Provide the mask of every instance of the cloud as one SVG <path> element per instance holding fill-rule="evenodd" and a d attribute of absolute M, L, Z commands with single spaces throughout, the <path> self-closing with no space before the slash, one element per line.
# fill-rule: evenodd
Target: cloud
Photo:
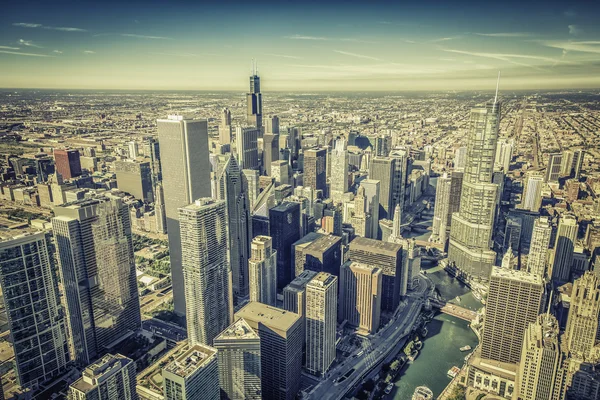
<path fill-rule="evenodd" d="M 303 59 L 303 57 L 295 56 L 291 55 L 287 55 L 270 53 L 264 53 L 264 55 L 269 56 L 284 58 L 289 59 Z"/>
<path fill-rule="evenodd" d="M 513 64 L 534 69 L 541 70 L 543 69 L 538 66 L 517 61 L 522 59 L 529 60 L 543 61 L 549 63 L 559 63 L 563 61 L 548 57 L 528 55 L 499 53 L 476 52 L 464 51 L 452 49 L 442 49 L 443 51 L 457 54 L 461 54 L 473 56 L 478 57 L 494 59 L 504 61 Z"/>
<path fill-rule="evenodd" d="M 180 53 L 160 52 L 151 52 L 148 54 L 157 55 L 167 56 L 182 57 L 198 57 L 215 56 L 219 56 L 219 54 L 211 53 L 203 53 L 199 54 L 189 53 Z"/>
<path fill-rule="evenodd" d="M 571 35 L 576 36 L 582 33 L 583 33 L 583 31 L 579 26 L 575 25 L 568 25 L 569 33 Z"/>
<path fill-rule="evenodd" d="M 11 51 L 0 50 L 0 53 L 9 54 L 11 54 L 23 56 L 42 57 L 52 57 L 54 56 L 41 54 L 27 53 L 23 53 Z"/>
<path fill-rule="evenodd" d="M 538 43 L 545 46 L 554 48 L 563 49 L 563 57 L 566 52 L 579 52 L 600 54 L 600 41 L 539 41 Z"/>
<path fill-rule="evenodd" d="M 149 39 L 168 40 L 172 40 L 171 38 L 158 36 L 152 36 L 135 34 L 123 33 L 124 34 L 120 34 L 120 36 L 127 37 L 137 38 L 144 39 Z"/>
<path fill-rule="evenodd" d="M 377 61 L 383 61 L 380 59 L 375 57 L 349 52 L 338 50 L 332 50 L 336 53 L 353 57 L 359 58 L 372 60 Z"/>
<path fill-rule="evenodd" d="M 462 37 L 460 36 L 455 36 L 453 37 L 445 37 L 437 39 L 435 39 L 428 42 L 432 43 L 435 43 L 447 41 L 453 40 Z"/>
<path fill-rule="evenodd" d="M 13 50 L 18 50 L 21 48 L 17 47 L 3 46 L 0 46 L 0 49 Z"/>
<path fill-rule="evenodd" d="M 11 25 L 15 26 L 27 28 L 38 28 L 42 29 L 62 31 L 71 32 L 87 32 L 87 30 L 79 28 L 71 27 L 62 27 L 48 26 L 36 23 L 28 23 L 20 22 L 18 23 L 14 23 Z"/>
<path fill-rule="evenodd" d="M 376 44 L 379 42 L 353 38 L 341 38 L 340 41 L 350 42 L 361 43 Z"/>
<path fill-rule="evenodd" d="M 577 13 L 575 11 L 571 10 L 568 10 L 563 13 L 565 17 L 572 18 L 577 16 Z"/>
<path fill-rule="evenodd" d="M 41 48 L 43 47 L 36 44 L 29 40 L 19 39 L 19 44 L 25 46 L 30 47 Z"/>
<path fill-rule="evenodd" d="M 86 50 L 82 53 L 87 54 L 94 54 L 97 52 L 89 50 Z"/>
<path fill-rule="evenodd" d="M 526 32 L 501 32 L 497 33 L 474 33 L 475 35 L 493 37 L 528 37 L 533 35 L 532 33 Z"/>
<path fill-rule="evenodd" d="M 289 36 L 285 36 L 283 37 L 287 39 L 300 40 L 309 40 L 322 41 L 329 40 L 328 38 L 322 37 L 308 36 L 296 34 L 295 35 Z"/>
<path fill-rule="evenodd" d="M 53 50 L 53 53 L 61 54 L 64 52 L 57 50 Z"/>

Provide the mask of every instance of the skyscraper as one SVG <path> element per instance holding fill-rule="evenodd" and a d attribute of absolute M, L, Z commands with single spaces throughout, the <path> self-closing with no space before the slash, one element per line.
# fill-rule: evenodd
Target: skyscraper
<path fill-rule="evenodd" d="M 236 129 L 236 144 L 237 158 L 242 169 L 246 169 L 259 170 L 258 141 L 260 131 L 254 127 L 238 127 Z"/>
<path fill-rule="evenodd" d="M 181 315 L 185 315 L 185 295 L 181 257 L 181 244 L 178 209 L 191 203 L 196 199 L 210 196 L 210 169 L 208 143 L 208 129 L 206 120 L 190 120 L 180 116 L 169 116 L 168 119 L 157 120 L 162 166 L 164 195 L 167 224 L 175 312 Z"/>
<path fill-rule="evenodd" d="M 571 213 L 563 213 L 560 218 L 554 246 L 554 256 L 551 276 L 554 281 L 564 283 L 570 280 L 573 257 L 574 247 L 578 231 L 578 223 L 575 215 Z"/>
<path fill-rule="evenodd" d="M 117 185 L 119 189 L 132 195 L 137 199 L 150 203 L 154 202 L 152 170 L 149 162 L 121 161 L 117 161 L 114 163 L 117 180 Z"/>
<path fill-rule="evenodd" d="M 294 400 L 300 388 L 300 384 L 302 360 L 302 350 L 304 338 L 300 316 L 294 313 L 256 302 L 250 302 L 235 314 L 235 320 L 244 319 L 260 337 L 262 398 L 269 399 Z"/>
<path fill-rule="evenodd" d="M 33 233 L 28 230 L 13 230 L 0 232 L 0 282 L 14 353 L 14 367 L 17 383 L 21 387 L 35 390 L 42 383 L 65 372 L 69 357 L 65 324 L 59 296 L 58 279 L 54 265 L 53 247 L 49 234 L 45 232 L 37 232 Z"/>
<path fill-rule="evenodd" d="M 75 149 L 55 149 L 54 151 L 55 169 L 57 173 L 61 175 L 63 179 L 71 179 L 75 177 L 80 176 L 82 172 L 81 168 L 80 157 L 79 151 Z"/>
<path fill-rule="evenodd" d="M 355 235 L 363 237 L 370 237 L 370 230 L 372 227 L 370 219 L 370 215 L 366 212 L 366 200 L 365 189 L 362 185 L 357 191 L 357 193 L 354 199 L 354 210 L 351 219 L 351 224 L 354 229 Z"/>
<path fill-rule="evenodd" d="M 219 127 L 219 143 L 222 145 L 226 145 L 231 144 L 232 129 L 231 120 L 231 111 L 227 108 L 222 109 L 221 121 Z"/>
<path fill-rule="evenodd" d="M 266 119 L 266 125 L 265 129 L 266 133 L 277 134 L 277 136 L 280 132 L 279 127 L 279 117 L 275 115 Z"/>
<path fill-rule="evenodd" d="M 258 68 L 253 60 L 252 73 L 250 77 L 250 81 L 249 91 L 247 94 L 247 121 L 248 125 L 254 126 L 260 133 L 262 129 L 262 96 L 260 86 L 260 78 L 258 75 Z"/>
<path fill-rule="evenodd" d="M 491 249 L 494 220 L 498 195 L 498 185 L 492 182 L 494 161 L 500 116 L 500 104 L 495 100 L 484 107 L 473 108 L 471 112 L 466 162 L 463 180 L 459 213 L 453 213 L 451 225 L 448 261 L 464 274 L 469 277 L 487 281 L 492 267 L 495 263 L 496 253 Z"/>
<path fill-rule="evenodd" d="M 317 375 L 324 375 L 332 364 L 336 357 L 336 332 L 338 281 L 338 277 L 324 272 L 320 272 L 311 280 L 306 284 L 306 313 L 305 317 L 306 329 L 306 369 L 311 373 Z"/>
<path fill-rule="evenodd" d="M 558 179 L 561 175 L 563 155 L 562 153 L 551 153 L 549 155 L 548 162 L 546 166 L 546 174 L 545 178 L 546 182 L 558 182 Z"/>
<path fill-rule="evenodd" d="M 156 223 L 156 228 L 159 233 L 166 233 L 167 226 L 166 217 L 166 213 L 164 201 L 164 193 L 162 183 L 158 183 L 156 186 L 155 195 L 155 204 L 154 204 Z"/>
<path fill-rule="evenodd" d="M 338 310 L 338 319 L 340 322 L 347 320 L 349 324 L 358 328 L 358 332 L 365 335 L 375 333 L 379 327 L 380 321 L 382 289 L 382 278 L 383 274 L 380 268 L 370 265 L 354 262 L 346 262 L 342 267 L 340 273 L 340 298 Z"/>
<path fill-rule="evenodd" d="M 405 189 L 408 172 L 408 166 L 409 150 L 405 147 L 400 149 L 395 149 L 391 151 L 389 156 L 394 162 L 393 178 L 392 180 L 393 184 L 392 195 L 392 204 L 390 210 L 395 210 L 396 205 L 400 205 L 401 209 L 404 209 L 404 205 Z"/>
<path fill-rule="evenodd" d="M 592 272 L 588 271 L 581 277 L 574 282 L 571 298 L 569 314 L 565 331 L 563 335 L 564 346 L 572 358 L 583 361 L 589 361 L 598 360 L 598 349 L 594 347 L 598 345 L 597 331 L 598 333 L 600 310 L 600 278 Z"/>
<path fill-rule="evenodd" d="M 217 350 L 220 386 L 227 399 L 236 400 L 261 400 L 261 364 L 260 339 L 258 335 L 243 318 L 240 318 L 217 336 L 214 341 L 214 346 Z"/>
<path fill-rule="evenodd" d="M 213 198 L 226 201 L 229 239 L 229 259 L 231 267 L 233 285 L 232 289 L 235 296 L 244 297 L 248 296 L 248 259 L 250 255 L 251 226 L 250 207 L 247 193 L 243 180 L 243 175 L 235 157 L 231 154 L 217 156 L 217 167 L 214 173 L 215 185 Z"/>
<path fill-rule="evenodd" d="M 268 305 L 277 306 L 277 252 L 273 250 L 271 237 L 267 236 L 259 235 L 252 240 L 251 247 L 251 256 L 249 260 L 249 295 L 250 301 L 257 301 Z"/>
<path fill-rule="evenodd" d="M 365 206 L 367 214 L 370 215 L 370 226 L 366 232 L 366 237 L 374 239 L 378 239 L 379 221 L 379 209 L 380 181 L 371 179 L 365 179 L 361 181 L 360 186 L 365 188 L 365 199 L 366 203 Z"/>
<path fill-rule="evenodd" d="M 348 179 L 349 157 L 346 147 L 346 143 L 344 139 L 339 139 L 335 142 L 335 146 L 331 153 L 331 174 L 330 185 L 331 197 L 335 199 L 341 199 L 341 196 L 348 191 Z"/>
<path fill-rule="evenodd" d="M 202 344 L 212 344 L 214 338 L 231 323 L 233 311 L 233 304 L 231 288 L 231 276 L 228 253 L 228 230 L 226 206 L 225 201 L 208 198 L 200 198 L 194 203 L 180 209 L 181 240 L 182 248 L 182 259 L 185 287 L 187 331 L 191 345 Z"/>
<path fill-rule="evenodd" d="M 279 159 L 279 134 L 273 133 L 265 133 L 263 136 L 263 155 L 262 160 L 263 164 L 263 168 L 267 176 L 272 176 L 272 163 Z"/>
<path fill-rule="evenodd" d="M 542 279 L 538 276 L 522 271 L 497 267 L 493 267 L 491 273 L 489 291 L 486 304 L 486 314 L 481 343 L 481 358 L 510 363 L 518 363 L 520 359 L 525 331 L 531 322 L 535 322 L 539 314 L 542 305 L 544 290 Z"/>
<path fill-rule="evenodd" d="M 371 162 L 369 172 L 369 180 L 376 180 L 380 182 L 379 203 L 380 204 L 378 214 L 379 219 L 388 218 L 392 216 L 393 208 L 393 200 L 392 196 L 393 192 L 393 181 L 395 165 L 395 161 L 388 157 L 375 157 Z"/>
<path fill-rule="evenodd" d="M 283 289 L 283 308 L 288 311 L 294 312 L 304 318 L 306 311 L 306 286 L 310 280 L 311 280 L 316 276 L 318 272 L 306 270 L 301 273 Z"/>
<path fill-rule="evenodd" d="M 437 239 L 440 243 L 445 243 L 449 209 L 450 203 L 450 192 L 452 179 L 445 172 L 442 177 L 438 178 L 436 188 L 434 215 L 432 226 L 432 238 Z"/>
<path fill-rule="evenodd" d="M 327 157 L 327 149 L 309 149 L 304 151 L 304 186 L 308 186 L 312 188 L 316 191 L 321 190 L 325 198 L 327 195 L 327 177 L 326 173 Z"/>
<path fill-rule="evenodd" d="M 298 276 L 305 270 L 311 270 L 317 272 L 326 272 L 338 276 L 342 257 L 342 238 L 334 235 L 327 235 L 314 232 L 310 232 L 292 245 L 292 259 L 293 267 L 295 272 L 294 277 Z"/>
<path fill-rule="evenodd" d="M 539 276 L 544 280 L 547 272 L 546 269 L 551 236 L 552 232 L 552 227 L 548 217 L 541 217 L 535 220 L 529 252 L 527 259 L 527 271 L 532 274 Z"/>
<path fill-rule="evenodd" d="M 57 254 L 65 296 L 71 343 L 71 350 L 76 362 L 81 365 L 88 365 L 90 361 L 103 354 L 108 346 L 139 328 L 141 323 L 140 306 L 137 287 L 129 208 L 121 200 L 102 197 L 54 207 L 55 218 L 51 220 L 57 248 Z"/>
<path fill-rule="evenodd" d="M 505 174 L 508 173 L 513 151 L 514 143 L 514 139 L 499 139 L 496 150 L 495 161 L 494 167 L 502 170 Z"/>
<path fill-rule="evenodd" d="M 269 223 L 271 235 L 273 242 L 273 248 L 277 253 L 277 284 L 278 290 L 282 289 L 292 280 L 294 275 L 292 271 L 291 262 L 291 250 L 292 244 L 300 238 L 300 204 L 291 202 L 285 202 L 269 210 Z"/>
<path fill-rule="evenodd" d="M 523 194 L 522 199 L 521 208 L 532 211 L 537 211 L 540 209 L 542 202 L 541 190 L 542 190 L 544 183 L 544 178 L 540 173 L 536 171 L 537 172 L 526 173 L 526 180 Z"/>
<path fill-rule="evenodd" d="M 82 373 L 82 377 L 71 384 L 69 388 L 69 399 L 78 400 L 111 400 L 115 399 L 130 400 L 137 400 L 138 396 L 136 392 L 136 369 L 134 361 L 120 354 L 106 354 L 105 356 L 85 368 Z"/>
<path fill-rule="evenodd" d="M 189 349 L 164 367 L 162 371 L 164 394 L 164 400 L 188 400 L 197 399 L 216 400 L 220 399 L 219 373 L 216 348 L 205 345 L 198 344 L 194 345 L 190 345 Z"/>

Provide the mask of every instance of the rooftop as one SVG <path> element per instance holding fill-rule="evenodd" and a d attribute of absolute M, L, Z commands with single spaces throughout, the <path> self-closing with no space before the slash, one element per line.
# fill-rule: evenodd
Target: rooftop
<path fill-rule="evenodd" d="M 241 318 L 235 322 L 218 335 L 215 339 L 215 343 L 220 340 L 237 339 L 258 339 L 258 336 L 246 321 L 242 318 Z"/>
<path fill-rule="evenodd" d="M 317 272 L 310 270 L 305 270 L 300 274 L 285 287 L 284 290 L 292 291 L 296 291 L 296 292 L 304 290 L 307 283 L 317 275 Z"/>
<path fill-rule="evenodd" d="M 492 267 L 491 278 L 495 277 L 516 280 L 532 284 L 542 285 L 542 280 L 540 276 L 533 274 L 527 272 L 523 270 L 517 270 L 505 268 L 497 267 Z"/>
<path fill-rule="evenodd" d="M 286 331 L 300 320 L 300 316 L 295 313 L 271 306 L 258 302 L 253 301 L 249 303 L 241 309 L 235 314 L 235 318 L 238 319 L 242 318 L 252 325 L 255 323 L 264 325 L 272 329 Z"/>
<path fill-rule="evenodd" d="M 384 242 L 384 241 L 372 239 L 361 237 L 357 237 L 350 242 L 350 250 L 356 250 L 369 251 L 378 253 L 382 253 L 386 255 L 395 256 L 402 249 L 402 245 L 397 243 Z"/>
<path fill-rule="evenodd" d="M 210 361 L 212 357 L 216 354 L 216 349 L 209 346 L 197 344 L 191 347 L 184 353 L 180 355 L 172 362 L 165 367 L 164 370 L 178 376 L 185 378 L 191 375 Z"/>
<path fill-rule="evenodd" d="M 307 283 L 308 287 L 309 286 L 328 287 L 336 281 L 337 277 L 328 273 L 324 272 L 319 272 L 314 278 Z"/>
<path fill-rule="evenodd" d="M 111 354 L 107 354 L 92 364 L 85 368 L 80 379 L 71 384 L 71 387 L 85 393 L 91 390 L 122 369 L 128 364 L 134 362 L 130 359 L 120 354 L 113 355 Z"/>
<path fill-rule="evenodd" d="M 0 242 L 10 241 L 13 240 L 25 238 L 30 236 L 34 236 L 43 232 L 38 229 L 27 226 L 26 227 L 6 229 L 0 229 Z"/>

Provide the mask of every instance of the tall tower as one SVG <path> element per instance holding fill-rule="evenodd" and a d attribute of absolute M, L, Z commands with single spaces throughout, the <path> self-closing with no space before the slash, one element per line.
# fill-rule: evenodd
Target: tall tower
<path fill-rule="evenodd" d="M 113 355 L 107 354 L 97 361 L 85 368 L 82 373 L 82 377 L 71 384 L 69 388 L 69 399 L 88 400 L 108 400 L 112 399 L 133 400 L 137 400 L 138 396 L 136 392 L 136 369 L 134 361 L 120 354 Z"/>
<path fill-rule="evenodd" d="M 269 223 L 271 235 L 273 242 L 273 248 L 277 253 L 277 285 L 278 289 L 283 289 L 287 284 L 291 282 L 295 274 L 292 270 L 291 265 L 291 248 L 293 243 L 300 239 L 300 220 L 301 216 L 300 209 L 300 204 L 292 202 L 285 202 L 269 210 Z"/>
<path fill-rule="evenodd" d="M 227 108 L 222 109 L 221 121 L 219 127 L 219 143 L 222 145 L 231 144 L 232 129 L 231 120 L 231 111 Z"/>
<path fill-rule="evenodd" d="M 231 323 L 233 311 L 230 268 L 228 253 L 229 243 L 226 205 L 225 201 L 208 198 L 202 198 L 179 210 L 181 229 L 182 257 L 185 287 L 185 294 L 187 309 L 186 316 L 188 337 L 192 345 L 201 344 L 212 344 L 214 338 Z"/>
<path fill-rule="evenodd" d="M 178 356 L 171 362 L 162 369 L 164 394 L 164 400 L 181 400 L 198 399 L 217 400 L 220 398 L 219 379 L 219 374 L 217 356 L 217 349 L 206 345 L 195 344 L 197 345 L 190 345 L 187 351 Z"/>
<path fill-rule="evenodd" d="M 0 233 L 0 284 L 3 293 L 5 309 L 8 316 L 9 326 L 14 352 L 14 367 L 18 385 L 35 390 L 42 383 L 65 372 L 69 356 L 64 318 L 59 298 L 58 279 L 54 265 L 51 238 L 48 233 L 42 232 L 33 233 L 17 229 Z"/>
<path fill-rule="evenodd" d="M 363 237 L 369 237 L 367 230 L 371 228 L 369 216 L 366 212 L 366 202 L 365 189 L 362 185 L 358 190 L 356 195 L 354 199 L 354 213 L 351 219 L 352 226 L 355 230 L 355 235 Z"/>
<path fill-rule="evenodd" d="M 394 160 L 393 182 L 392 193 L 392 204 L 391 209 L 395 209 L 396 205 L 400 205 L 401 209 L 404 209 L 404 203 L 406 180 L 407 180 L 409 152 L 407 148 L 403 148 L 401 149 L 395 149 L 391 151 L 389 157 Z"/>
<path fill-rule="evenodd" d="M 400 204 L 399 203 L 395 206 L 393 222 L 393 226 L 391 238 L 394 240 L 398 240 L 402 239 L 401 229 L 402 223 L 402 208 Z"/>
<path fill-rule="evenodd" d="M 535 220 L 531 240 L 529 254 L 527 260 L 527 271 L 544 279 L 545 279 L 547 273 L 546 269 L 552 231 L 552 227 L 548 217 L 541 217 Z"/>
<path fill-rule="evenodd" d="M 370 215 L 370 227 L 367 228 L 367 238 L 378 239 L 379 223 L 379 209 L 380 181 L 371 179 L 365 179 L 360 183 L 360 187 L 364 187 L 365 191 L 366 204 L 367 214 Z"/>
<path fill-rule="evenodd" d="M 155 193 L 155 214 L 157 231 L 160 233 L 166 233 L 167 225 L 166 218 L 166 214 L 164 200 L 164 193 L 162 183 L 157 183 Z"/>
<path fill-rule="evenodd" d="M 331 170 L 330 185 L 331 197 L 335 200 L 341 200 L 342 194 L 348 192 L 348 179 L 349 155 L 346 147 L 346 143 L 344 139 L 338 139 L 335 143 L 335 147 L 331 153 Z"/>
<path fill-rule="evenodd" d="M 540 209 L 542 202 L 541 190 L 544 184 L 544 178 L 541 173 L 537 172 L 526 173 L 526 181 L 523 195 L 521 204 L 521 208 L 532 211 L 536 212 Z"/>
<path fill-rule="evenodd" d="M 55 168 L 56 172 L 61 175 L 63 179 L 70 179 L 81 175 L 82 171 L 81 169 L 80 156 L 79 151 L 75 149 L 58 149 L 54 150 Z"/>
<path fill-rule="evenodd" d="M 393 200 L 392 196 L 393 192 L 393 181 L 395 166 L 395 160 L 388 157 L 375 157 L 371 162 L 369 172 L 369 180 L 376 180 L 380 182 L 379 204 L 378 219 L 389 218 L 392 216 L 393 208 Z"/>
<path fill-rule="evenodd" d="M 383 274 L 381 269 L 371 265 L 354 262 L 347 262 L 341 266 L 340 275 L 340 302 L 338 310 L 338 320 L 341 322 L 347 320 L 349 324 L 358 328 L 358 332 L 366 335 L 374 333 L 378 330 L 380 323 L 382 288 L 382 278 Z"/>
<path fill-rule="evenodd" d="M 217 350 L 220 387 L 228 399 L 251 400 L 261 400 L 261 363 L 260 340 L 258 335 L 242 317 L 236 321 L 217 336 L 214 341 L 214 346 Z"/>
<path fill-rule="evenodd" d="M 487 281 L 492 267 L 495 263 L 496 253 L 491 249 L 494 220 L 498 194 L 498 185 L 492 182 L 494 162 L 500 117 L 500 104 L 496 99 L 484 106 L 472 109 L 471 113 L 466 162 L 463 180 L 459 213 L 453 213 L 451 225 L 450 240 L 448 255 L 449 263 L 454 265 L 461 272 L 471 278 Z"/>
<path fill-rule="evenodd" d="M 445 243 L 447 235 L 446 231 L 448 227 L 448 216 L 450 208 L 450 197 L 452 178 L 445 172 L 442 177 L 438 178 L 436 189 L 434 215 L 432 227 L 432 238 L 436 239 L 441 243 Z"/>
<path fill-rule="evenodd" d="M 260 132 L 256 127 L 242 127 L 238 126 L 236 129 L 236 149 L 239 162 L 241 168 L 246 169 L 259 170 L 258 144 L 258 140 Z"/>
<path fill-rule="evenodd" d="M 250 90 L 247 94 L 247 123 L 252 126 L 253 126 L 260 132 L 260 136 L 262 136 L 262 96 L 260 88 L 260 78 L 258 75 L 258 70 L 256 62 L 253 59 L 252 64 L 252 69 L 250 79 Z"/>
<path fill-rule="evenodd" d="M 558 182 L 558 179 L 561 175 L 562 164 L 563 158 L 563 153 L 553 153 L 549 155 L 548 163 L 546 167 L 546 174 L 545 178 L 546 182 Z"/>
<path fill-rule="evenodd" d="M 239 166 L 235 157 L 231 154 L 216 157 L 218 161 L 216 170 L 214 174 L 215 180 L 215 199 L 226 201 L 229 238 L 229 259 L 232 273 L 233 295 L 244 298 L 248 295 L 248 260 L 250 255 L 251 225 L 250 206 L 247 192 L 244 187 L 242 171 Z"/>
<path fill-rule="evenodd" d="M 321 190 L 325 198 L 327 195 L 327 178 L 326 174 L 327 156 L 327 150 L 323 148 L 317 148 L 315 149 L 309 149 L 304 151 L 304 186 L 308 186 L 312 188 L 316 191 Z"/>
<path fill-rule="evenodd" d="M 578 223 L 575 215 L 571 213 L 564 213 L 560 218 L 554 248 L 554 260 L 552 270 L 552 279 L 557 282 L 568 282 L 570 279 L 574 248 L 575 243 L 578 231 Z"/>
<path fill-rule="evenodd" d="M 263 155 L 262 159 L 264 172 L 269 176 L 273 176 L 272 173 L 272 165 L 275 161 L 279 160 L 279 134 L 275 133 L 265 133 L 263 136 Z"/>
<path fill-rule="evenodd" d="M 563 338 L 565 346 L 571 357 L 581 360 L 593 360 L 598 358 L 596 354 L 598 350 L 594 349 L 598 342 L 597 338 L 600 310 L 600 279 L 592 272 L 587 271 L 581 278 L 575 280 L 572 292 L 571 301 L 567 323 Z"/>
<path fill-rule="evenodd" d="M 306 313 L 305 317 L 306 329 L 306 369 L 313 374 L 318 375 L 324 375 L 332 364 L 336 357 L 336 333 L 338 278 L 330 274 L 324 272 L 320 272 L 311 280 L 306 284 Z"/>
<path fill-rule="evenodd" d="M 257 301 L 268 305 L 277 306 L 277 252 L 273 250 L 271 237 L 267 236 L 259 235 L 252 240 L 251 247 L 251 256 L 249 260 L 249 283 L 250 301 Z"/>
<path fill-rule="evenodd" d="M 158 133 L 160 147 L 164 195 L 173 290 L 175 312 L 183 316 L 186 310 L 182 267 L 181 260 L 181 245 L 178 209 L 192 203 L 198 198 L 210 196 L 210 168 L 208 142 L 208 129 L 206 120 L 190 120 L 180 116 L 169 116 L 168 119 L 157 119 Z"/>

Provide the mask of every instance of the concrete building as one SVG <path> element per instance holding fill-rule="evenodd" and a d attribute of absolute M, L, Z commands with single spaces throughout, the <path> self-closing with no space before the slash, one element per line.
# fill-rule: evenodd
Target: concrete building
<path fill-rule="evenodd" d="M 226 206 L 225 201 L 208 198 L 200 198 L 194 203 L 180 209 L 180 216 L 182 255 L 185 288 L 187 332 L 191 344 L 212 344 L 214 338 L 231 323 L 233 314 L 233 299 L 231 287 L 231 275 L 228 254 L 229 242 Z"/>
<path fill-rule="evenodd" d="M 550 182 L 558 182 L 559 177 L 561 176 L 563 155 L 562 153 L 553 153 L 548 156 L 549 157 L 548 162 L 546 166 L 546 170 L 545 181 L 549 183 Z"/>
<path fill-rule="evenodd" d="M 370 231 L 372 228 L 371 220 L 371 216 L 367 212 L 365 188 L 361 186 L 358 190 L 356 195 L 354 198 L 354 204 L 352 217 L 350 218 L 350 222 L 354 230 L 356 235 L 362 237 L 371 237 Z"/>
<path fill-rule="evenodd" d="M 218 335 L 214 341 L 214 346 L 217 350 L 219 373 L 219 380 L 221 389 L 227 399 L 236 400 L 261 400 L 261 364 L 260 339 L 258 335 L 244 319 L 239 319 Z"/>
<path fill-rule="evenodd" d="M 256 64 L 253 64 L 252 73 L 249 82 L 249 91 L 247 94 L 247 121 L 248 125 L 254 126 L 259 132 L 262 131 L 262 96 L 260 86 L 260 76 L 259 78 Z"/>
<path fill-rule="evenodd" d="M 432 238 L 442 243 L 445 243 L 447 238 L 446 232 L 448 228 L 448 217 L 450 206 L 450 191 L 452 179 L 447 173 L 444 173 L 442 177 L 437 179 L 434 214 L 432 225 Z"/>
<path fill-rule="evenodd" d="M 162 372 L 164 396 L 164 400 L 220 400 L 219 371 L 217 357 L 217 350 L 209 346 L 196 344 L 189 347 L 189 349 L 164 367 Z"/>
<path fill-rule="evenodd" d="M 392 158 L 386 157 L 374 157 L 370 164 L 369 175 L 368 174 L 370 180 L 376 180 L 380 182 L 379 191 L 379 202 L 378 219 L 391 218 L 393 210 L 393 181 L 395 166 L 395 162 Z"/>
<path fill-rule="evenodd" d="M 249 297 L 250 301 L 254 301 L 273 306 L 277 306 L 277 252 L 273 250 L 272 243 L 272 238 L 268 236 L 260 235 L 252 239 L 251 248 L 251 256 L 249 260 Z"/>
<path fill-rule="evenodd" d="M 289 174 L 290 169 L 288 160 L 278 160 L 271 163 L 271 167 L 270 176 L 272 176 L 275 181 L 277 185 L 285 185 L 290 184 Z"/>
<path fill-rule="evenodd" d="M 592 272 L 586 272 L 583 276 L 575 281 L 572 291 L 569 314 L 565 331 L 563 335 L 563 339 L 566 351 L 570 353 L 572 357 L 581 360 L 598 360 L 598 349 L 595 348 L 598 343 L 597 334 L 599 323 L 598 319 L 600 315 L 600 279 Z"/>
<path fill-rule="evenodd" d="M 302 360 L 302 349 L 304 337 L 300 315 L 256 302 L 250 302 L 235 314 L 235 320 L 244 319 L 260 338 L 261 365 L 262 395 L 263 399 L 273 399 L 294 400 L 300 388 Z"/>
<path fill-rule="evenodd" d="M 300 220 L 301 216 L 299 203 L 285 202 L 269 210 L 269 221 L 270 235 L 273 240 L 273 247 L 277 254 L 277 284 L 278 290 L 282 289 L 293 279 L 294 275 L 290 264 L 292 259 L 291 249 L 293 243 L 300 239 Z"/>
<path fill-rule="evenodd" d="M 378 237 L 379 225 L 380 181 L 372 179 L 365 179 L 361 181 L 360 186 L 365 188 L 365 213 L 370 216 L 370 222 L 371 220 L 370 228 L 367 229 L 366 234 L 366 238 L 377 239 Z"/>
<path fill-rule="evenodd" d="M 347 262 L 341 267 L 340 278 L 340 300 L 338 310 L 338 320 L 342 323 L 345 319 L 349 324 L 358 328 L 358 332 L 365 335 L 374 333 L 378 330 L 380 322 L 383 272 L 380 268 L 375 266 L 356 262 Z"/>
<path fill-rule="evenodd" d="M 239 162 L 240 168 L 244 169 L 259 170 L 258 139 L 261 131 L 255 127 L 242 127 L 238 126 L 236 129 L 236 142 L 237 158 Z"/>
<path fill-rule="evenodd" d="M 306 313 L 306 286 L 310 280 L 311 280 L 316 276 L 318 272 L 309 270 L 305 270 L 298 275 L 294 280 L 283 289 L 283 308 L 288 311 L 294 312 L 302 317 L 304 317 Z"/>
<path fill-rule="evenodd" d="M 325 272 L 320 272 L 311 280 L 306 284 L 306 313 L 305 317 L 306 337 L 306 368 L 311 374 L 318 375 L 324 375 L 336 358 L 336 327 L 338 295 L 338 277 Z"/>
<path fill-rule="evenodd" d="M 113 355 L 107 354 L 97 361 L 85 368 L 82 373 L 82 377 L 71 384 L 69 388 L 69 400 L 111 400 L 115 399 L 124 400 L 137 400 L 138 396 L 136 392 L 136 370 L 134 361 L 120 354 Z"/>
<path fill-rule="evenodd" d="M 121 161 L 117 161 L 114 163 L 117 180 L 117 185 L 119 189 L 132 195 L 137 199 L 141 200 L 148 203 L 153 203 L 154 199 L 152 173 L 150 162 Z"/>
<path fill-rule="evenodd" d="M 230 145 L 232 140 L 231 111 L 227 108 L 223 108 L 221 116 L 221 122 L 219 126 L 219 143 L 222 145 Z"/>
<path fill-rule="evenodd" d="M 322 234 L 314 232 L 310 232 L 305 236 L 292 244 L 292 258 L 295 270 L 294 278 L 298 276 L 305 270 L 311 270 L 317 272 L 326 272 L 339 277 L 339 268 L 341 264 L 342 254 L 342 238 L 338 236 Z"/>
<path fill-rule="evenodd" d="M 541 172 L 536 171 L 526 173 L 525 185 L 522 197 L 521 208 L 535 212 L 539 210 L 541 206 L 542 200 L 541 192 L 544 185 L 544 178 Z"/>
<path fill-rule="evenodd" d="M 268 176 L 272 176 L 272 164 L 279 159 L 279 134 L 273 133 L 265 133 L 263 136 L 263 151 L 262 162 L 264 171 Z"/>
<path fill-rule="evenodd" d="M 554 247 L 552 272 L 551 276 L 554 281 L 562 283 L 570 281 L 573 258 L 574 248 L 577 237 L 579 227 L 576 216 L 571 213 L 565 213 L 560 216 Z"/>
<path fill-rule="evenodd" d="M 185 315 L 185 294 L 183 278 L 183 270 L 181 262 L 181 244 L 178 209 L 192 203 L 198 198 L 210 196 L 210 169 L 208 139 L 208 128 L 206 120 L 190 120 L 180 116 L 169 116 L 168 119 L 161 119 L 157 120 L 163 181 L 164 196 L 167 226 L 175 312 L 181 315 Z"/>
<path fill-rule="evenodd" d="M 60 174 L 62 178 L 68 180 L 81 175 L 82 173 L 80 161 L 80 155 L 78 150 L 74 149 L 69 150 L 67 149 L 55 149 L 53 153 L 54 154 L 55 166 L 56 173 Z"/>
<path fill-rule="evenodd" d="M 327 159 L 327 150 L 322 148 L 315 149 L 309 149 L 304 151 L 304 176 L 303 185 L 311 187 L 316 191 L 321 190 L 323 194 L 323 197 L 327 197 L 327 175 L 326 171 Z"/>
<path fill-rule="evenodd" d="M 338 139 L 335 144 L 335 146 L 330 155 L 331 161 L 331 166 L 330 187 L 331 197 L 339 201 L 344 193 L 348 192 L 348 184 L 349 154 L 346 148 L 346 143 L 344 139 Z"/>
<path fill-rule="evenodd" d="M 548 253 L 550 246 L 550 241 L 552 233 L 552 227 L 548 217 L 540 217 L 534 221 L 534 225 L 527 262 L 527 271 L 532 274 L 539 276 L 543 279 L 545 279 L 547 272 Z"/>

